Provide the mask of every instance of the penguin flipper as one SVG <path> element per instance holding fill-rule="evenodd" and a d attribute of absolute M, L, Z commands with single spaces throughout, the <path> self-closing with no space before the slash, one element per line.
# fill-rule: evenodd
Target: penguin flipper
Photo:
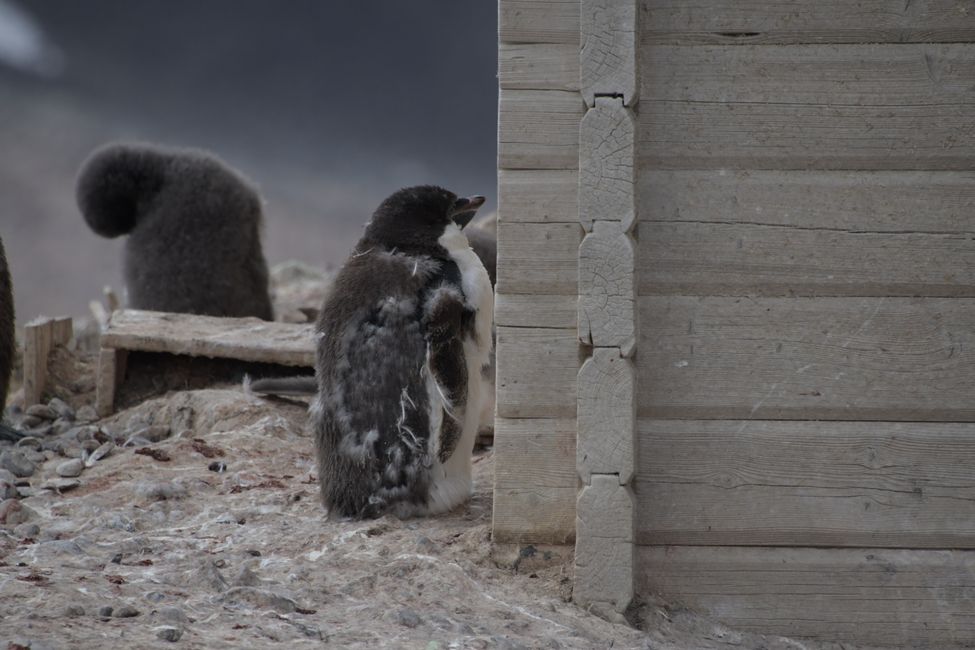
<path fill-rule="evenodd" d="M 27 435 L 0 422 L 0 440 L 11 442 L 16 442 L 23 438 Z"/>

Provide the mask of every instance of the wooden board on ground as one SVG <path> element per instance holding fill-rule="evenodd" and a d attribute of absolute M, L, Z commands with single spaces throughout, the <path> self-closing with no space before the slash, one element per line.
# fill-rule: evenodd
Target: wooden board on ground
<path fill-rule="evenodd" d="M 657 593 L 709 615 L 733 627 L 756 632 L 880 646 L 885 648 L 902 647 L 936 650 L 970 647 L 975 631 L 972 601 L 975 596 L 975 551 L 921 550 L 704 547 L 660 547 L 642 546 L 637 549 L 638 591 Z"/>
<path fill-rule="evenodd" d="M 575 534 L 575 511 L 579 482 L 575 467 L 576 433 L 574 418 L 556 419 L 513 419 L 498 417 L 495 422 L 495 481 L 493 527 L 493 542 L 564 544 L 573 541 Z"/>
<path fill-rule="evenodd" d="M 639 299 L 640 334 L 638 362 L 639 414 L 643 417 L 698 419 L 781 419 L 975 422 L 975 299 L 902 298 L 719 298 L 668 296 Z"/>
<path fill-rule="evenodd" d="M 975 424 L 933 423 L 650 420 L 639 420 L 637 484 L 637 539 L 640 544 L 715 545 L 947 548 L 975 548 L 975 486 L 971 480 L 975 459 Z"/>
<path fill-rule="evenodd" d="M 313 367 L 315 354 L 314 326 L 310 324 L 297 324 L 265 321 L 254 318 L 227 318 L 134 310 L 123 310 L 113 313 L 101 337 L 101 347 L 136 351 L 159 352 L 181 355 L 237 359 L 242 361 L 272 363 L 291 366 Z"/>

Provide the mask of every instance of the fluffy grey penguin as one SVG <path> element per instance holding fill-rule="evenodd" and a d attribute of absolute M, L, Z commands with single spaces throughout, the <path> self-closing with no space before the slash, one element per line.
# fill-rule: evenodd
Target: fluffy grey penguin
<path fill-rule="evenodd" d="M 460 198 L 439 186 L 421 186 L 399 190 L 380 203 L 353 253 L 338 274 L 317 322 L 317 396 L 311 408 L 317 447 L 322 498 L 330 513 L 343 517 L 373 517 L 389 511 L 403 517 L 446 512 L 469 498 L 471 487 L 471 455 L 478 427 L 481 372 L 492 349 L 493 294 L 488 274 L 461 230 L 484 201 L 483 197 Z"/>
<path fill-rule="evenodd" d="M 95 151 L 82 166 L 76 186 L 76 200 L 87 224 L 98 234 L 111 238 L 127 234 L 122 261 L 129 306 L 140 309 L 220 316 L 253 316 L 270 321 L 272 317 L 267 265 L 261 247 L 262 208 L 258 193 L 245 179 L 214 156 L 197 150 L 172 150 L 144 144 L 112 144 Z"/>
<path fill-rule="evenodd" d="M 0 237 L 0 421 L 4 411 L 11 372 L 13 367 L 16 349 L 15 338 L 15 318 L 11 278 L 2 239 Z M 0 440 L 16 441 L 22 437 L 21 433 L 4 425 L 0 422 Z"/>

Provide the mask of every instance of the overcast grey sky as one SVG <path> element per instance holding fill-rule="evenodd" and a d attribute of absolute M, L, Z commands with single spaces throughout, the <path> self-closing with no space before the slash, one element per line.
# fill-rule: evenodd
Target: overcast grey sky
<path fill-rule="evenodd" d="M 0 0 L 23 11 L 37 25 L 61 70 L 48 76 L 0 64 L 0 186 L 6 207 L 0 214 L 0 230 L 13 260 L 20 322 L 40 313 L 77 313 L 108 284 L 121 288 L 117 242 L 101 240 L 85 229 L 73 204 L 73 173 L 89 149 L 107 139 L 130 138 L 212 149 L 255 181 L 268 201 L 265 251 L 271 263 L 294 257 L 313 264 L 340 263 L 375 204 L 398 186 L 424 182 L 438 183 L 462 193 L 496 194 L 496 1 L 479 0 Z"/>

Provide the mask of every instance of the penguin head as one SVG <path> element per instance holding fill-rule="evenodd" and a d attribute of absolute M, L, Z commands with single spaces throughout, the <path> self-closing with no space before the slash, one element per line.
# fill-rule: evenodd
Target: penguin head
<path fill-rule="evenodd" d="M 460 197 L 441 187 L 427 185 L 401 189 L 386 198 L 375 211 L 366 229 L 365 239 L 390 249 L 397 248 L 406 250 L 428 248 L 436 245 L 438 239 L 452 226 L 462 228 L 470 222 L 477 210 L 486 201 L 483 196 Z"/>

